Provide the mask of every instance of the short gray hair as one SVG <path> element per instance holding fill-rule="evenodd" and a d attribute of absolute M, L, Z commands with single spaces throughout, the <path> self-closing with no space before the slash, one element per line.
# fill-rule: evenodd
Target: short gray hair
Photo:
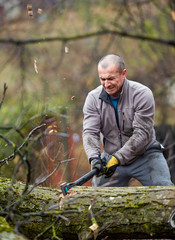
<path fill-rule="evenodd" d="M 98 66 L 101 66 L 102 68 L 106 68 L 111 64 L 117 65 L 115 66 L 118 67 L 119 72 L 122 73 L 122 72 L 125 68 L 125 63 L 124 61 L 120 56 L 112 54 L 108 54 L 110 55 L 107 55 L 101 58 L 98 64 Z"/>

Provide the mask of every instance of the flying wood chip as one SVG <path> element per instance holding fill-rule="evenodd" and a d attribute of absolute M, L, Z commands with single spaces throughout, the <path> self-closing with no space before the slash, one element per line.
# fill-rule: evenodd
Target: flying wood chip
<path fill-rule="evenodd" d="M 34 68 L 36 73 L 38 73 L 37 62 L 38 61 L 34 60 Z"/>
<path fill-rule="evenodd" d="M 66 45 L 65 48 L 65 53 L 69 53 L 69 49 Z"/>
<path fill-rule="evenodd" d="M 43 12 L 44 11 L 40 8 L 38 8 L 37 12 L 39 13 L 37 14 L 42 14 Z"/>
<path fill-rule="evenodd" d="M 175 20 L 175 10 L 171 11 L 171 15 L 174 22 Z"/>
<path fill-rule="evenodd" d="M 29 17 L 33 18 L 33 12 L 32 5 L 31 4 L 27 4 L 27 8 L 28 14 Z"/>

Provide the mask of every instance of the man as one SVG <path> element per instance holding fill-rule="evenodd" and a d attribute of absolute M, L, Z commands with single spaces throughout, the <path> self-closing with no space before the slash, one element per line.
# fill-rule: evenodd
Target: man
<path fill-rule="evenodd" d="M 156 141 L 155 135 L 154 124 L 155 105 L 153 95 L 149 88 L 137 82 L 131 81 L 126 78 L 127 73 L 123 59 L 116 55 L 107 55 L 100 60 L 98 64 L 98 72 L 101 84 L 89 93 L 86 99 L 83 110 L 84 114 L 83 129 L 83 143 L 85 151 L 91 164 L 91 168 L 98 170 L 99 175 L 96 179 L 96 185 L 115 186 L 120 187 L 127 186 L 132 177 L 138 180 L 145 186 L 166 185 L 174 185 L 171 181 L 168 166 L 162 152 L 160 143 Z M 103 149 L 105 149 L 101 155 L 101 143 L 100 139 L 102 139 Z M 103 162 L 105 158 L 107 164 Z M 101 177 L 101 173 L 104 173 Z"/>

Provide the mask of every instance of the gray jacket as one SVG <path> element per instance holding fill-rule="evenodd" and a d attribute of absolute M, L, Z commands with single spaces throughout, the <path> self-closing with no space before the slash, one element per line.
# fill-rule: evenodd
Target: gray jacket
<path fill-rule="evenodd" d="M 155 140 L 154 120 L 155 106 L 153 95 L 149 88 L 139 83 L 125 79 L 117 106 L 118 114 L 118 119 L 116 119 L 115 111 L 111 103 L 108 95 L 101 85 L 90 92 L 87 97 L 83 109 L 84 116 L 83 127 L 83 143 L 85 151 L 89 159 L 92 157 L 100 156 L 102 149 L 102 145 L 105 151 L 109 154 L 114 154 L 119 161 L 121 165 L 127 165 L 131 163 L 144 153 Z M 102 144 L 100 140 L 101 135 L 102 137 Z"/>

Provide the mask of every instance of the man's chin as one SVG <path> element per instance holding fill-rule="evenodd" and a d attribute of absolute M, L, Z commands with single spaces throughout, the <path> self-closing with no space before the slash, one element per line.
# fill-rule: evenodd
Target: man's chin
<path fill-rule="evenodd" d="M 121 93 L 115 92 L 110 91 L 112 92 L 107 92 L 110 97 L 114 98 L 118 98 L 120 94 Z"/>
<path fill-rule="evenodd" d="M 107 93 L 110 95 L 115 95 L 115 92 L 113 91 L 109 91 L 108 89 Z"/>
<path fill-rule="evenodd" d="M 115 91 L 111 89 L 110 91 L 109 89 L 105 91 L 110 95 L 111 94 L 115 94 Z"/>

